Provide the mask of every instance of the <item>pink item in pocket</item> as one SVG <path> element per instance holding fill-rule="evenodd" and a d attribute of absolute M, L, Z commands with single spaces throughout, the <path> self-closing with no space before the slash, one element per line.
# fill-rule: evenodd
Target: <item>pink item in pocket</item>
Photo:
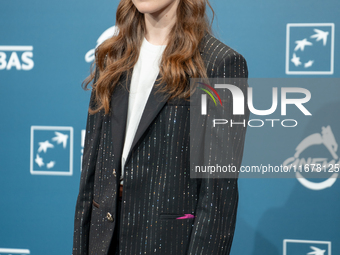
<path fill-rule="evenodd" d="M 191 214 L 184 214 L 186 215 L 176 218 L 177 220 L 182 219 L 191 219 L 195 218 L 195 216 Z"/>

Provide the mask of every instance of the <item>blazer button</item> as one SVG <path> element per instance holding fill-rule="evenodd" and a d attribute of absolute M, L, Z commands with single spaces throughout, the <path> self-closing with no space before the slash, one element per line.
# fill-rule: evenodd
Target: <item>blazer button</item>
<path fill-rule="evenodd" d="M 111 214 L 111 213 L 108 212 L 106 216 L 107 220 L 111 222 L 115 221 L 114 220 Z"/>
<path fill-rule="evenodd" d="M 117 170 L 113 169 L 113 174 L 116 178 L 116 171 Z"/>

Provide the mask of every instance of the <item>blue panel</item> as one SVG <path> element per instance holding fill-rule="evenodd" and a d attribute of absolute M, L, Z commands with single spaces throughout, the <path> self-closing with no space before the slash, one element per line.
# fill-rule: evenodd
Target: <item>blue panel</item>
<path fill-rule="evenodd" d="M 0 100 L 1 118 L 0 175 L 1 209 L 0 254 L 18 254 L 51 255 L 68 254 L 72 253 L 72 242 L 74 209 L 78 191 L 85 124 L 90 93 L 82 90 L 81 83 L 90 72 L 90 65 L 85 56 L 97 45 L 97 41 L 103 32 L 114 25 L 116 9 L 119 1 L 65 1 L 25 1 L 13 0 L 1 2 L 0 15 L 2 21 L 0 25 Z M 340 2 L 335 0 L 321 1 L 314 0 L 258 1 L 245 0 L 235 1 L 225 1 L 211 0 L 216 16 L 213 27 L 217 37 L 243 55 L 248 63 L 250 78 L 325 78 L 318 83 L 300 85 L 312 92 L 312 100 L 308 107 L 313 116 L 302 121 L 297 128 L 288 130 L 282 127 L 248 128 L 247 139 L 243 165 L 281 164 L 296 153 L 296 147 L 306 139 L 312 144 L 300 153 L 296 160 L 326 158 L 338 163 L 336 145 L 340 142 L 339 99 L 340 94 L 338 80 L 328 78 L 340 78 L 337 62 L 340 57 L 337 43 L 340 39 L 337 29 L 340 23 Z M 231 254 L 253 255 L 272 254 L 292 255 L 303 254 L 340 254 L 340 219 L 340 182 L 321 184 L 326 180 L 306 178 L 292 178 L 243 178 L 239 179 L 240 195 L 236 230 Z M 255 108 L 264 109 L 269 108 L 271 87 L 253 81 Z M 301 111 L 288 107 L 292 114 L 289 118 L 301 119 Z M 271 117 L 284 118 L 278 112 Z M 251 118 L 256 119 L 260 117 L 252 114 Z"/>

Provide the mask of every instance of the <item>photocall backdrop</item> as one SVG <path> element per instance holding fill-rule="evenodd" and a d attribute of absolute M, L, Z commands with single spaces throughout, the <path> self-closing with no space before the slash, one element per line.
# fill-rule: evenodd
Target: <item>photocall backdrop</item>
<path fill-rule="evenodd" d="M 79 186 L 85 124 L 90 93 L 81 90 L 81 82 L 89 73 L 94 48 L 112 33 L 118 1 L 41 1 L 12 1 L 1 1 L 0 16 L 0 86 L 1 132 L 0 161 L 0 254 L 23 254 L 44 255 L 71 254 L 74 210 Z M 339 162 L 340 122 L 339 118 L 340 100 L 339 70 L 337 64 L 339 59 L 338 40 L 340 2 L 335 0 L 318 1 L 314 0 L 258 1 L 243 0 L 237 1 L 225 1 L 211 0 L 216 15 L 214 26 L 215 36 L 247 58 L 250 77 L 249 86 L 253 87 L 255 108 L 268 109 L 271 104 L 271 87 L 279 87 L 301 87 L 311 91 L 311 100 L 305 105 L 313 115 L 308 117 L 295 107 L 287 108 L 287 117 L 280 115 L 280 99 L 278 110 L 271 118 L 280 119 L 273 128 L 268 121 L 260 128 L 248 127 L 243 166 L 280 165 L 289 162 L 326 162 L 335 164 Z M 240 199 L 235 236 L 231 254 L 244 254 L 323 255 L 340 254 L 340 180 L 333 178 L 289 178 L 239 178 Z M 299 120 L 298 127 L 286 128 L 279 123 L 286 118 Z M 266 120 L 269 116 L 256 116 L 252 114 L 250 118 Z"/>

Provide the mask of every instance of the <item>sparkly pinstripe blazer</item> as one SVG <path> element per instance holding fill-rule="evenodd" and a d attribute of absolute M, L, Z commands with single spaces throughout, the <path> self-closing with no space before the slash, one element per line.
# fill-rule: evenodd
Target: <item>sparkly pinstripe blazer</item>
<path fill-rule="evenodd" d="M 167 100 L 167 95 L 155 93 L 155 86 L 149 97 L 124 168 L 124 184 L 119 234 L 120 238 L 119 248 L 122 255 L 153 254 L 191 255 L 196 254 L 229 254 L 234 233 L 238 200 L 237 179 L 190 179 L 189 162 L 190 152 L 189 123 L 190 104 L 183 100 Z M 124 139 L 128 105 L 128 92 L 124 86 L 117 86 L 112 96 L 110 114 L 104 115 L 100 112 L 93 115 L 88 115 L 79 193 L 76 205 L 74 230 L 73 255 L 98 254 L 108 254 L 109 249 L 114 230 L 122 152 Z M 247 78 L 248 74 L 246 63 L 242 56 L 209 34 L 206 34 L 200 45 L 201 55 L 205 63 L 208 77 L 234 77 Z M 233 129 L 226 128 L 226 140 L 221 151 L 229 155 L 230 163 L 237 167 L 241 165 L 246 128 L 241 126 Z M 126 75 L 121 76 L 120 84 L 130 83 L 130 76 Z M 175 219 L 186 214 L 193 214 L 195 218 L 183 219 Z M 243 84 L 239 87 L 245 92 L 248 86 Z M 94 102 L 92 94 L 90 105 Z"/>

